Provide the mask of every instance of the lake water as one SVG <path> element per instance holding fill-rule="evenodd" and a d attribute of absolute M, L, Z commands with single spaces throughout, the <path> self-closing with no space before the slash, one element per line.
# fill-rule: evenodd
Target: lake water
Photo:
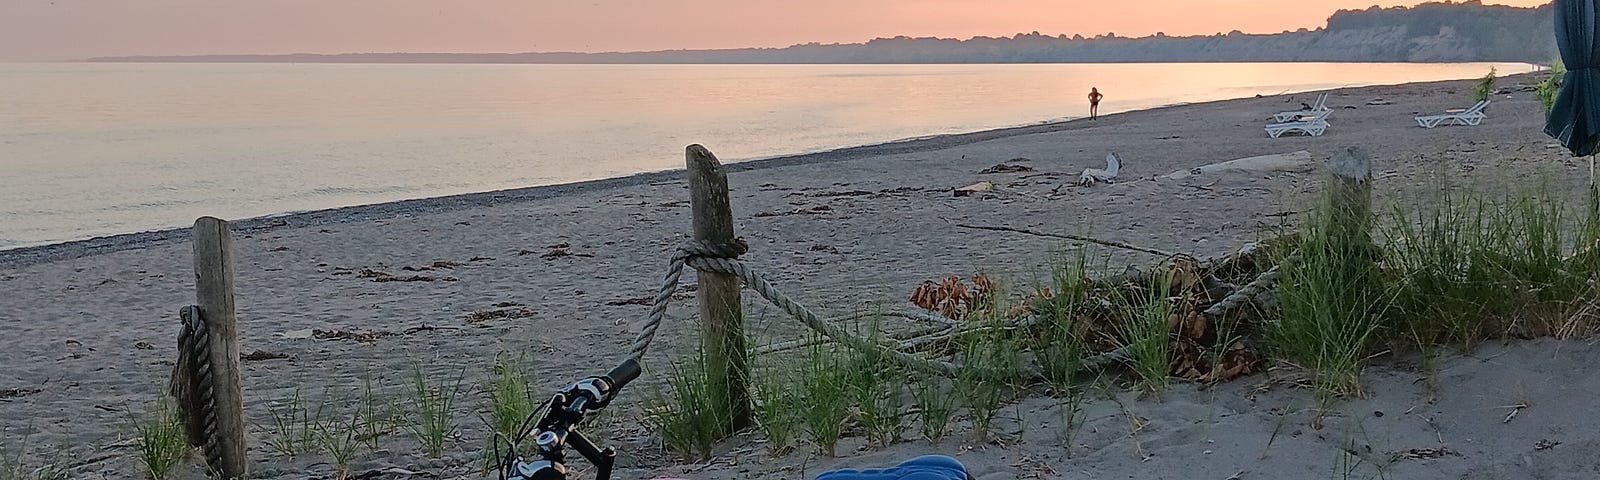
<path fill-rule="evenodd" d="M 1061 120 L 1086 115 L 1086 92 L 1095 85 L 1105 94 L 1101 114 L 1175 104 L 1349 86 L 1481 77 L 1492 64 L 1204 64 L 777 65 L 352 65 L 330 64 L 0 64 L 0 249 L 187 225 L 200 215 L 234 218 L 602 178 L 682 167 L 684 145 L 702 142 L 726 162 L 936 135 Z M 1501 74 L 1530 71 L 1529 64 L 1498 64 Z"/>

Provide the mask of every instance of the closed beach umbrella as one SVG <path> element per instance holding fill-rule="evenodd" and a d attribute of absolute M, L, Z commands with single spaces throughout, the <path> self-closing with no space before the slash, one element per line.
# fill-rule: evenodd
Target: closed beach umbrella
<path fill-rule="evenodd" d="M 1593 156 L 1600 145 L 1600 35 L 1596 31 L 1600 18 L 1600 0 L 1554 0 L 1555 36 L 1561 57 L 1568 69 L 1547 119 L 1546 133 L 1560 141 L 1575 156 Z M 1594 159 L 1591 157 L 1590 182 L 1594 185 Z"/>

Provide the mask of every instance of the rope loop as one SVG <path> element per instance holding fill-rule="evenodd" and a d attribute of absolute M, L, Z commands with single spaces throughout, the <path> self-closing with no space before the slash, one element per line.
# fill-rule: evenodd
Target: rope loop
<path fill-rule="evenodd" d="M 742 255 L 748 252 L 749 248 L 747 242 L 740 236 L 729 242 L 712 242 L 697 240 L 688 240 L 679 245 L 673 259 L 709 258 L 735 260 Z"/>

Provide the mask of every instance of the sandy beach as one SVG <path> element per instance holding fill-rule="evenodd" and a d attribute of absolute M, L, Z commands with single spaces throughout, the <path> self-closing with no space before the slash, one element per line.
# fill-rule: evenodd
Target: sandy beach
<path fill-rule="evenodd" d="M 1532 75 L 1503 77 L 1485 123 L 1475 127 L 1419 128 L 1411 117 L 1470 106 L 1471 80 L 1331 90 L 1332 125 L 1324 136 L 1268 138 L 1261 128 L 1272 114 L 1312 102 L 1316 92 L 1185 105 L 1044 125 L 939 137 L 728 165 L 736 230 L 751 246 L 743 259 L 786 292 L 823 313 L 845 313 L 871 304 L 906 309 L 909 292 L 923 281 L 983 271 L 1010 284 L 1028 287 L 1049 278 L 1050 256 L 1074 247 L 1056 239 L 954 227 L 979 224 L 1078 234 L 1206 257 L 1232 252 L 1303 209 L 1318 186 L 1320 162 L 1347 145 L 1373 152 L 1375 201 L 1380 209 L 1437 189 L 1443 179 L 1488 191 L 1545 180 L 1572 201 L 1582 200 L 1589 169 L 1545 135 Z M 330 478 L 333 467 L 321 455 L 278 456 L 260 440 L 273 420 L 269 403 L 328 390 L 352 399 L 369 378 L 398 393 L 415 365 L 439 377 L 463 376 L 457 436 L 442 459 L 429 459 L 404 432 L 387 437 L 379 451 L 358 453 L 353 469 L 376 478 L 474 478 L 484 435 L 480 384 L 499 353 L 528 351 L 535 364 L 540 393 L 605 370 L 623 358 L 649 307 L 636 301 L 657 289 L 673 248 L 689 235 L 690 207 L 682 172 L 659 172 L 616 179 L 330 210 L 237 222 L 234 243 L 242 351 L 264 353 L 243 363 L 245 399 L 257 479 Z M 774 458 L 749 434 L 730 439 L 710 462 L 681 464 L 636 420 L 655 376 L 649 373 L 619 400 L 624 407 L 610 443 L 620 449 L 618 478 L 678 475 L 700 479 L 808 478 L 831 468 L 884 466 L 923 453 L 953 454 L 983 480 L 1022 478 L 1278 479 L 1283 478 L 1600 478 L 1600 418 L 1593 414 L 1600 346 L 1592 340 L 1497 342 L 1446 357 L 1436 398 L 1425 390 L 1416 359 L 1383 355 L 1366 376 L 1366 398 L 1343 400 L 1318 429 L 1311 424 L 1312 393 L 1262 373 L 1210 388 L 1178 383 L 1159 401 L 1116 392 L 1086 400 L 1082 430 L 1063 446 L 1058 401 L 1040 396 L 1006 406 L 996 423 L 1006 442 L 973 443 L 961 429 L 937 445 L 918 439 L 869 450 L 859 437 L 845 440 L 836 459 L 802 451 Z M 35 450 L 70 449 L 80 479 L 136 478 L 129 417 L 163 391 L 175 354 L 179 307 L 195 302 L 189 232 L 176 229 L 0 252 L 0 436 L 8 447 L 24 435 Z M 673 306 L 647 360 L 658 366 L 687 353 L 697 341 L 692 291 Z M 756 344 L 798 338 L 796 322 L 747 294 L 748 330 Z M 1168 175 L 1232 159 L 1306 151 L 1306 163 L 1268 170 L 1204 172 L 1177 180 Z M 1125 161 L 1116 184 L 1077 186 L 1079 171 L 1102 167 L 1108 151 Z M 1161 257 L 1099 248 L 1112 266 L 1148 265 Z M 950 190 L 983 180 L 995 190 L 958 198 Z M 375 281 L 362 270 L 417 277 L 413 281 Z M 1029 167 L 1026 172 L 979 174 L 1000 163 Z M 310 330 L 368 333 L 307 339 Z M 473 312 L 503 312 L 503 318 L 473 320 Z M 391 466 L 422 474 L 381 473 Z"/>

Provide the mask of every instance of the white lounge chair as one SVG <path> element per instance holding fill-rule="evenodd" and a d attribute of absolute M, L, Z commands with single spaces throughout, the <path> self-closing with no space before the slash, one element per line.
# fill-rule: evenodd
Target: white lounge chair
<path fill-rule="evenodd" d="M 1318 113 L 1330 111 L 1331 110 L 1326 104 L 1328 93 L 1321 93 L 1318 97 L 1315 103 L 1311 105 L 1309 110 L 1305 109 L 1274 114 L 1274 120 L 1279 123 L 1285 123 L 1293 121 L 1297 118 L 1303 116 L 1314 115 Z"/>
<path fill-rule="evenodd" d="M 1327 120 L 1332 111 L 1323 111 L 1298 117 L 1295 121 L 1280 122 L 1266 125 L 1265 129 L 1270 138 L 1277 138 L 1289 132 L 1299 132 L 1311 136 L 1319 136 L 1324 133 L 1329 124 Z"/>
<path fill-rule="evenodd" d="M 1450 111 L 1442 114 L 1419 116 L 1414 118 L 1422 128 L 1432 128 L 1443 125 L 1460 125 L 1475 126 L 1480 124 L 1486 117 L 1484 111 L 1490 102 L 1485 99 L 1466 109 L 1459 111 Z"/>

